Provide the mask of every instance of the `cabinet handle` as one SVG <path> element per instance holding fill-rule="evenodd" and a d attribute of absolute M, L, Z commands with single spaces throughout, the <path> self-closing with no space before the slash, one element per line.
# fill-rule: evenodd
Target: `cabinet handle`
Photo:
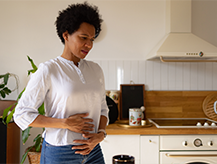
<path fill-rule="evenodd" d="M 172 154 L 166 153 L 166 156 L 169 157 L 217 157 L 217 154 Z"/>

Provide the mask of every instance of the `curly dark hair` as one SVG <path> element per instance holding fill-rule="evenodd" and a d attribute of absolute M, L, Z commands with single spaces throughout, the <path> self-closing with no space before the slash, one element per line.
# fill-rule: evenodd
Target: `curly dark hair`
<path fill-rule="evenodd" d="M 63 44 L 65 44 L 65 41 L 62 35 L 64 32 L 68 31 L 69 34 L 71 34 L 78 30 L 81 24 L 84 22 L 88 23 L 94 26 L 95 28 L 95 38 L 98 36 L 101 30 L 101 24 L 103 20 L 101 19 L 101 15 L 99 15 L 98 7 L 94 6 L 92 6 L 86 2 L 85 2 L 81 4 L 73 4 L 68 6 L 65 10 L 61 11 L 59 11 L 59 15 L 57 18 L 55 23 L 58 36 L 59 36 Z"/>

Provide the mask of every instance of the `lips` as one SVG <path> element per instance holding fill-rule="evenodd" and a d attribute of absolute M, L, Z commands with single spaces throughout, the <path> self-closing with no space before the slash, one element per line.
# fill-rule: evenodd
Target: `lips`
<path fill-rule="evenodd" d="M 81 50 L 81 52 L 85 54 L 86 55 L 87 55 L 89 51 L 87 50 Z"/>

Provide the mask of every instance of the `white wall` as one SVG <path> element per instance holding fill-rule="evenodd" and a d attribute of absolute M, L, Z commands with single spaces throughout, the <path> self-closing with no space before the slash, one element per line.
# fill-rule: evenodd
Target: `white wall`
<path fill-rule="evenodd" d="M 217 67 L 216 63 L 173 63 L 167 64 L 154 61 L 143 61 L 144 57 L 165 34 L 165 0 L 130 0 L 126 1 L 118 0 L 96 0 L 91 2 L 98 6 L 103 17 L 104 21 L 101 34 L 95 42 L 94 48 L 86 59 L 93 60 L 100 64 L 104 70 L 107 90 L 115 90 L 119 89 L 119 84 L 124 83 L 129 83 L 131 79 L 136 83 L 141 83 L 145 84 L 147 90 L 217 90 L 217 75 L 216 73 Z M 28 55 L 38 64 L 62 54 L 63 46 L 56 34 L 54 23 L 59 10 L 66 8 L 68 4 L 79 1 L 60 1 L 55 0 L 39 1 L 34 0 L 22 1 L 18 0 L 10 1 L 4 1 L 0 0 L 0 44 L 0 75 L 9 72 L 14 73 L 18 75 L 20 79 L 19 92 L 25 87 L 28 80 L 27 75 L 27 70 L 31 68 L 26 56 Z M 32 145 L 32 138 L 30 138 L 26 145 L 21 147 L 21 156 L 27 146 Z M 14 92 L 11 96 L 6 99 L 16 99 L 18 92 Z M 33 128 L 32 132 L 32 136 L 42 129 Z M 10 87 L 14 88 L 14 80 L 10 79 Z"/>
<path fill-rule="evenodd" d="M 27 80 L 27 70 L 31 68 L 26 56 L 28 55 L 34 60 L 37 65 L 40 63 L 55 57 L 61 55 L 63 48 L 62 44 L 57 36 L 54 24 L 59 11 L 65 8 L 73 2 L 77 2 L 80 0 L 74 1 L 58 1 L 54 0 L 46 1 L 35 1 L 31 0 L 27 1 L 0 1 L 0 20 L 1 24 L 0 37 L 0 74 L 11 72 L 17 74 L 20 80 L 20 91 L 26 86 Z M 164 0 L 156 1 L 142 0 L 126 1 L 119 1 L 105 0 L 101 1 L 89 1 L 98 6 L 104 20 L 102 27 L 102 33 L 96 40 L 93 49 L 87 58 L 87 59 L 108 60 L 142 60 L 145 54 L 147 54 L 160 38 L 162 38 L 165 32 L 165 22 L 164 18 L 165 4 Z M 7 98 L 16 98 L 17 93 L 13 94 Z"/>
<path fill-rule="evenodd" d="M 203 0 L 199 1 L 197 0 L 193 0 L 192 3 L 192 32 L 196 35 L 209 42 L 216 46 L 217 46 L 217 18 L 216 20 L 217 12 L 216 8 L 217 6 L 217 1 L 215 0 Z"/>

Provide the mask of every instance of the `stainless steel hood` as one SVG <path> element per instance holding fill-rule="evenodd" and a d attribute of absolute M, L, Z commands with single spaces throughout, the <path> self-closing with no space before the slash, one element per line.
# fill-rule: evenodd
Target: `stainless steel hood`
<path fill-rule="evenodd" d="M 191 33 L 191 14 L 192 4 L 191 0 L 166 0 L 166 30 L 167 35 L 163 38 L 159 42 L 154 48 L 146 57 L 147 60 L 159 59 L 163 62 L 217 62 L 217 47 L 204 40 L 197 36 Z"/>

